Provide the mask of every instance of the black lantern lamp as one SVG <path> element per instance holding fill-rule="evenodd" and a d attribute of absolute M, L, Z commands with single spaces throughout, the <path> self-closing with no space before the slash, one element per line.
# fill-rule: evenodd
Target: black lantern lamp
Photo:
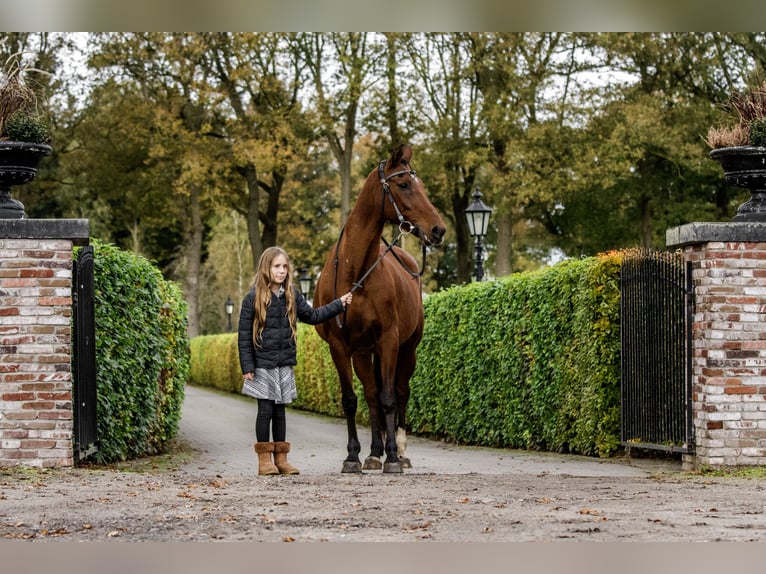
<path fill-rule="evenodd" d="M 225 311 L 227 315 L 228 319 L 228 331 L 231 332 L 232 330 L 232 316 L 234 308 L 234 303 L 228 295 L 225 304 Z"/>
<path fill-rule="evenodd" d="M 312 277 L 308 273 L 308 268 L 302 268 L 301 273 L 298 279 L 299 285 L 300 290 L 304 297 L 308 298 L 311 290 L 312 284 Z"/>
<path fill-rule="evenodd" d="M 482 239 L 487 236 L 490 216 L 493 210 L 481 201 L 482 195 L 479 190 L 477 185 L 473 194 L 474 200 L 465 210 L 470 235 L 475 238 L 476 242 L 475 269 L 475 280 L 482 281 L 484 276 L 483 263 L 483 246 Z"/>

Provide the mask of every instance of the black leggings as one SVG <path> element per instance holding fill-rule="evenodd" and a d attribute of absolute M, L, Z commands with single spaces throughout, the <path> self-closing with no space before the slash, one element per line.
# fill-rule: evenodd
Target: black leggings
<path fill-rule="evenodd" d="M 285 441 L 286 435 L 286 424 L 285 405 L 280 403 L 276 403 L 272 400 L 264 399 L 258 399 L 258 411 L 255 425 L 256 439 L 259 442 L 270 442 L 270 425 L 273 436 L 273 440 L 277 442 L 281 442 Z"/>

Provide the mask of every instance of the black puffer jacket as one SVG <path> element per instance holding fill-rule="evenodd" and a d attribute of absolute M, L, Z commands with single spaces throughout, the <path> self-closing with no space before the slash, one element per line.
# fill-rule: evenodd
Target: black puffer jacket
<path fill-rule="evenodd" d="M 238 331 L 238 341 L 239 357 L 242 373 L 254 372 L 256 367 L 269 369 L 279 367 L 296 365 L 296 345 L 291 332 L 284 293 L 278 297 L 272 293 L 271 302 L 267 309 L 266 324 L 262 334 L 261 346 L 256 348 L 253 342 L 254 305 L 255 291 L 252 287 L 243 300 L 240 313 Z M 310 324 L 317 324 L 333 318 L 343 310 L 343 304 L 339 298 L 324 306 L 316 309 L 312 308 L 297 289 L 293 289 L 298 320 Z"/>

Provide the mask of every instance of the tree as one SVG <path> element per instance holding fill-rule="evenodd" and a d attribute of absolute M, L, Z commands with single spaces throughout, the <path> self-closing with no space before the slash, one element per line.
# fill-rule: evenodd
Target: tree
<path fill-rule="evenodd" d="M 611 86 L 604 95 L 608 103 L 595 110 L 580 141 L 571 192 L 562 210 L 552 218 L 561 232 L 563 246 L 569 251 L 585 253 L 627 245 L 662 248 L 666 229 L 696 219 L 714 220 L 727 215 L 721 211 L 720 183 L 701 136 L 711 122 L 713 109 L 711 102 L 720 89 L 720 76 L 714 71 L 720 63 L 713 36 L 700 34 L 598 34 L 593 42 L 608 54 L 607 65 L 635 79 L 621 86 Z"/>
<path fill-rule="evenodd" d="M 490 188 L 503 191 L 495 194 L 495 218 L 497 229 L 496 273 L 505 276 L 516 268 L 524 268 L 523 260 L 537 246 L 536 259 L 541 259 L 551 246 L 550 240 L 545 241 L 546 213 L 559 201 L 556 194 L 571 162 L 568 145 L 571 129 L 566 123 L 578 115 L 572 94 L 576 75 L 592 65 L 578 53 L 577 35 L 558 33 L 479 33 L 471 35 L 471 59 L 477 87 L 481 94 L 481 117 L 486 129 L 492 169 L 488 180 Z"/>
<path fill-rule="evenodd" d="M 470 280 L 469 237 L 464 211 L 471 201 L 479 169 L 486 160 L 485 136 L 478 118 L 478 103 L 479 95 L 470 67 L 469 35 L 459 33 L 447 34 L 430 34 L 411 38 L 406 47 L 421 93 L 413 97 L 428 136 L 429 144 L 424 163 L 428 166 L 427 171 L 435 175 L 429 186 L 432 202 L 439 207 L 455 231 L 454 254 L 456 258 L 456 273 L 452 280 L 461 283 Z M 450 244 L 444 249 L 450 258 Z"/>
<path fill-rule="evenodd" d="M 145 204 L 149 217 L 163 201 L 162 195 L 167 193 L 174 206 L 172 221 L 177 223 L 180 236 L 180 250 L 173 258 L 174 274 L 183 278 L 183 288 L 189 311 L 188 333 L 193 337 L 199 333 L 199 286 L 203 249 L 204 223 L 220 189 L 217 184 L 221 171 L 221 163 L 228 150 L 215 133 L 222 120 L 216 116 L 216 108 L 210 104 L 212 95 L 199 62 L 204 47 L 195 35 L 154 33 L 125 34 L 98 34 L 97 45 L 90 62 L 95 70 L 117 72 L 121 83 L 132 84 L 143 100 L 148 121 L 144 148 L 146 155 L 143 177 L 149 178 L 151 183 L 145 190 Z M 135 233 L 150 233 L 145 227 Z"/>
<path fill-rule="evenodd" d="M 292 169 L 298 169 L 305 160 L 313 140 L 312 119 L 304 112 L 300 98 L 302 66 L 294 47 L 287 42 L 287 36 L 278 34 L 251 34 L 207 33 L 202 35 L 207 50 L 203 63 L 210 76 L 218 82 L 216 88 L 233 114 L 227 126 L 227 136 L 232 141 L 233 171 L 242 178 L 247 192 L 246 200 L 242 201 L 241 193 L 230 195 L 228 204 L 246 216 L 253 260 L 256 264 L 263 248 L 277 244 L 281 195 Z"/>
<path fill-rule="evenodd" d="M 381 53 L 380 46 L 371 40 L 371 35 L 365 32 L 355 33 L 308 33 L 296 35 L 294 45 L 301 53 L 312 83 L 313 92 L 311 96 L 318 118 L 318 130 L 327 143 L 337 163 L 341 180 L 340 208 L 341 212 L 340 225 L 344 224 L 351 207 L 352 183 L 352 165 L 354 146 L 358 131 L 359 111 L 364 94 L 372 87 L 371 72 L 378 63 Z"/>

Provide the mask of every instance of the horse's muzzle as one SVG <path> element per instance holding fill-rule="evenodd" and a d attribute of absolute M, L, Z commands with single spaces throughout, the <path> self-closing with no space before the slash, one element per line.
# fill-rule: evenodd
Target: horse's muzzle
<path fill-rule="evenodd" d="M 438 226 L 432 227 L 430 233 L 426 234 L 419 226 L 413 226 L 410 232 L 421 240 L 423 244 L 437 246 L 442 243 L 446 232 L 445 228 Z"/>
<path fill-rule="evenodd" d="M 438 226 L 434 226 L 431 230 L 429 238 L 429 242 L 433 245 L 439 245 L 443 242 L 446 231 L 445 227 Z"/>

